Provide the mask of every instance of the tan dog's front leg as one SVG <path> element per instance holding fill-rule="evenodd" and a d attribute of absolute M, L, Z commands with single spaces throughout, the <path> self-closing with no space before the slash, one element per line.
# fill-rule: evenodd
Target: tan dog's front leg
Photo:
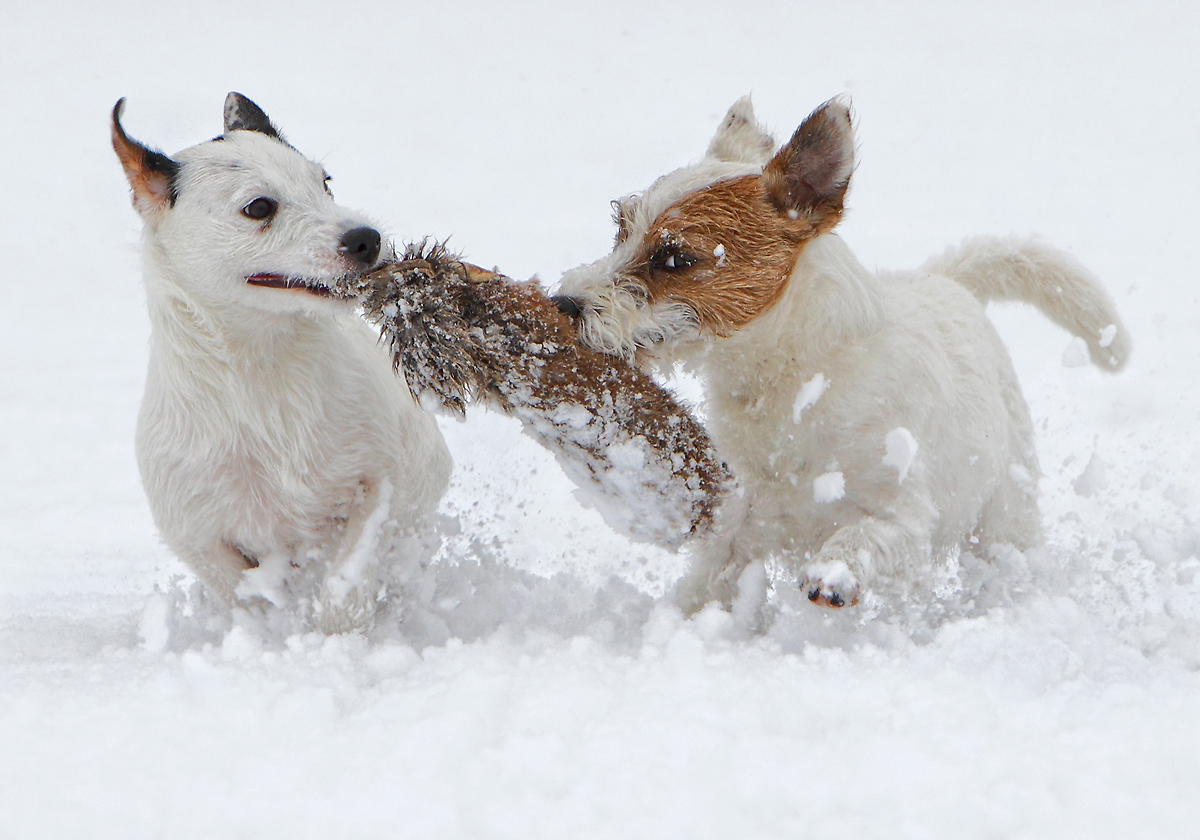
<path fill-rule="evenodd" d="M 705 545 L 692 560 L 692 566 L 676 586 L 675 601 L 685 615 L 689 617 L 699 611 L 709 602 L 716 601 L 728 612 L 738 592 L 738 580 L 751 558 L 736 551 L 736 546 L 726 539 Z"/>
<path fill-rule="evenodd" d="M 806 570 L 802 586 L 810 601 L 823 606 L 838 608 L 856 605 L 865 584 L 875 577 L 889 577 L 908 568 L 927 563 L 931 556 L 931 522 L 905 523 L 895 520 L 865 516 L 857 522 L 840 528 L 826 542 Z"/>
<path fill-rule="evenodd" d="M 690 547 L 690 568 L 675 586 L 675 601 L 685 615 L 690 617 L 712 601 L 717 601 L 728 611 L 738 593 L 738 582 L 742 572 L 754 558 L 753 553 L 740 543 L 738 537 L 745 524 L 750 508 L 744 497 L 732 496 L 726 500 L 713 533 L 693 543 Z"/>

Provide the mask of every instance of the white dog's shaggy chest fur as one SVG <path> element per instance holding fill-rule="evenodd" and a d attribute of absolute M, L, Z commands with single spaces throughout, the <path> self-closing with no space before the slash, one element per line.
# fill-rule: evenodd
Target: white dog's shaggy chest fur
<path fill-rule="evenodd" d="M 618 241 L 611 255 L 565 274 L 560 289 L 564 308 L 578 315 L 583 341 L 608 352 L 691 362 L 705 387 L 711 435 L 745 491 L 740 510 L 730 514 L 719 537 L 696 548 L 692 571 L 677 590 L 681 605 L 692 611 L 712 599 L 731 602 L 741 570 L 750 562 L 777 556 L 803 569 L 809 599 L 833 607 L 853 604 L 864 585 L 911 583 L 936 557 L 971 543 L 1031 546 L 1040 535 L 1036 495 L 1038 472 L 1031 423 L 1011 362 L 983 307 L 991 299 L 1025 300 L 1087 342 L 1094 362 L 1107 371 L 1121 367 L 1128 352 L 1127 340 L 1110 300 L 1085 270 L 1061 252 L 1033 240 L 973 239 L 913 272 L 876 274 L 866 270 L 832 229 L 839 221 L 855 158 L 849 108 L 835 100 L 814 111 L 778 153 L 744 99 L 733 105 L 702 161 L 662 177 L 643 194 L 617 202 Z"/>
<path fill-rule="evenodd" d="M 319 629 L 336 631 L 369 624 L 385 572 L 377 561 L 395 556 L 393 543 L 420 528 L 448 485 L 450 458 L 434 421 L 415 404 L 370 330 L 347 304 L 328 297 L 329 286 L 340 277 L 370 269 L 380 254 L 380 236 L 365 221 L 334 203 L 324 170 L 288 145 L 257 106 L 237 94 L 229 94 L 223 136 L 166 158 L 127 138 L 119 122 L 121 102 L 113 112 L 113 140 L 145 226 L 145 279 L 152 329 L 149 372 L 137 430 L 137 458 L 155 521 L 168 545 L 226 603 L 285 602 Z"/>

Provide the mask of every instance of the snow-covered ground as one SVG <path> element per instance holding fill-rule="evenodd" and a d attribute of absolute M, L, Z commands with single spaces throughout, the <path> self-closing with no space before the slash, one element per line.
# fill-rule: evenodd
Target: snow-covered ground
<path fill-rule="evenodd" d="M 0 837 L 756 838 L 1193 837 L 1200 817 L 1200 322 L 1196 196 L 1200 191 L 1200 20 L 1195 3 L 833 3 L 392 4 L 380 2 L 46 3 L 0 7 L 0 285 Z M 854 96 L 861 158 L 841 232 L 867 265 L 909 267 L 970 233 L 1036 232 L 1069 249 L 1107 282 L 1135 339 L 1134 360 L 1117 379 L 1070 364 L 1067 336 L 1030 311 L 996 309 L 1038 426 L 1047 547 L 988 567 L 969 564 L 929 603 L 829 614 L 780 585 L 777 618 L 765 636 L 748 638 L 721 612 L 686 621 L 654 598 L 680 571 L 679 559 L 622 540 L 575 502 L 558 466 L 509 420 L 481 413 L 443 425 L 458 466 L 444 515 L 459 521 L 424 622 L 379 638 L 268 637 L 249 626 L 214 632 L 183 568 L 158 541 L 137 478 L 131 441 L 148 346 L 134 215 L 108 136 L 108 110 L 125 94 L 130 134 L 172 152 L 219 133 L 222 99 L 232 89 L 255 98 L 304 152 L 325 162 L 341 203 L 371 212 L 396 237 L 446 236 L 473 261 L 546 280 L 609 249 L 609 202 L 701 153 L 724 108 L 746 91 L 782 140 L 818 102 L 843 91 Z"/>

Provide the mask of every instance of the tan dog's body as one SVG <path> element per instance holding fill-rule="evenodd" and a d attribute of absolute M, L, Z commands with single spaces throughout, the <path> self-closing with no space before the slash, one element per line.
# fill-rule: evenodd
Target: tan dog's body
<path fill-rule="evenodd" d="M 840 218 L 855 156 L 848 109 L 836 100 L 815 111 L 778 154 L 743 100 L 734 105 L 702 161 L 663 177 L 642 195 L 618 203 L 618 244 L 610 256 L 566 274 L 560 291 L 578 313 L 582 339 L 598 349 L 630 356 L 643 351 L 662 361 L 688 360 L 705 387 L 711 436 L 745 491 L 738 510 L 729 512 L 719 535 L 697 547 L 691 572 L 678 589 L 680 604 L 690 611 L 713 599 L 731 602 L 741 570 L 750 562 L 776 557 L 796 564 L 812 601 L 836 607 L 856 602 L 862 585 L 911 585 L 935 559 L 969 544 L 1032 546 L 1040 534 L 1035 488 L 1038 474 L 1031 422 L 1011 362 L 983 307 L 988 299 L 1024 299 L 1088 342 L 1094 361 L 1106 370 L 1120 367 L 1129 349 L 1110 299 L 1067 255 L 1034 241 L 975 239 L 912 272 L 874 274 L 863 267 L 832 229 Z"/>

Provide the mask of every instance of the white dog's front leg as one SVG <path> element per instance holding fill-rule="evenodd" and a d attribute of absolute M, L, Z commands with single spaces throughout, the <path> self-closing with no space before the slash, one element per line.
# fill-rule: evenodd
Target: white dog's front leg
<path fill-rule="evenodd" d="M 362 626 L 368 622 L 374 611 L 379 579 L 377 567 L 379 562 L 385 528 L 391 516 L 391 503 L 395 489 L 386 477 L 375 486 L 364 481 L 364 498 L 360 500 L 346 524 L 340 552 L 333 560 L 320 592 L 320 615 L 317 622 L 326 632 L 335 633 Z"/>
<path fill-rule="evenodd" d="M 217 538 L 209 544 L 206 550 L 197 552 L 182 550 L 177 551 L 196 575 L 208 589 L 217 594 L 224 603 L 232 607 L 239 602 L 238 588 L 244 579 L 245 573 L 258 567 L 259 561 L 241 549 Z"/>

